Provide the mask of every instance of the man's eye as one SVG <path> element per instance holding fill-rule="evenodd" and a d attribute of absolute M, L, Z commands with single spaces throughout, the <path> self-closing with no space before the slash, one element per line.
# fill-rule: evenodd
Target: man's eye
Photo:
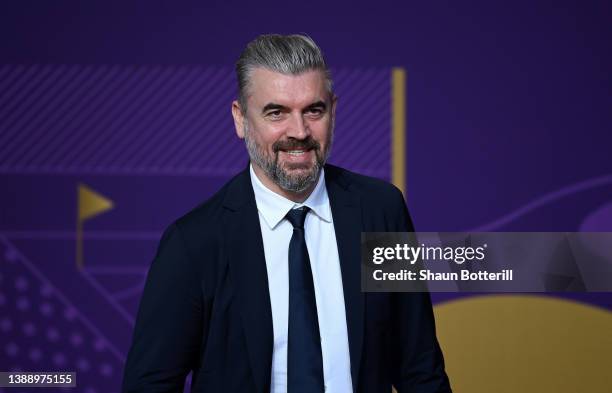
<path fill-rule="evenodd" d="M 319 116 L 323 114 L 324 112 L 323 110 L 316 108 L 311 108 L 313 109 L 308 109 L 306 112 L 306 114 L 314 116 Z"/>
<path fill-rule="evenodd" d="M 280 118 L 282 114 L 280 110 L 276 110 L 267 113 L 267 116 L 274 119 Z"/>

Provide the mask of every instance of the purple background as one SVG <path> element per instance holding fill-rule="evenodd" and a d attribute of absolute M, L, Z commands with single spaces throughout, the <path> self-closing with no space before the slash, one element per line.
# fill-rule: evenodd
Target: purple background
<path fill-rule="evenodd" d="M 77 369 L 81 392 L 116 392 L 143 279 L 161 231 L 167 224 L 205 198 L 245 164 L 242 146 L 232 137 L 229 103 L 235 93 L 231 68 L 244 44 L 262 32 L 307 32 L 320 44 L 335 72 L 340 102 L 336 143 L 332 160 L 362 172 L 388 179 L 389 84 L 385 85 L 391 66 L 407 69 L 407 201 L 418 231 L 504 230 L 555 231 L 612 230 L 612 98 L 611 6 L 609 2 L 444 2 L 415 6 L 378 2 L 365 6 L 322 3 L 256 3 L 245 6 L 231 1 L 177 6 L 175 2 L 136 5 L 45 1 L 3 5 L 0 11 L 0 349 L 0 370 Z M 115 201 L 117 208 L 85 224 L 85 273 L 78 273 L 74 266 L 74 227 L 77 183 L 82 181 Z M 612 298 L 609 294 L 582 294 L 571 298 L 612 309 Z M 69 82 L 80 88 L 76 103 L 57 99 Z M 169 142 L 178 151 L 191 154 L 160 154 Z M 33 79 L 47 72 L 54 76 L 41 85 Z M 197 81 L 215 80 L 215 87 L 198 88 Z M 16 85 L 19 81 L 29 81 L 32 91 Z M 167 88 L 147 91 L 154 81 Z M 174 94 L 187 99 L 175 108 Z M 156 104 L 128 106 L 146 99 Z M 49 103 L 66 102 L 61 111 Z M 182 80 L 186 87 L 170 89 Z M 95 88 L 112 92 L 101 96 Z M 78 83 L 77 75 L 92 84 Z M 140 90 L 128 84 L 140 81 Z M 174 119 L 179 107 L 185 113 Z M 449 296 L 436 295 L 436 302 Z"/>

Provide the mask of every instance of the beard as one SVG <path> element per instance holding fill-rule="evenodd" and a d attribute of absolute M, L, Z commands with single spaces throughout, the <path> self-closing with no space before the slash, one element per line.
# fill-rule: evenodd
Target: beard
<path fill-rule="evenodd" d="M 320 143 L 315 140 L 310 136 L 303 140 L 291 139 L 283 141 L 276 141 L 272 146 L 273 154 L 271 154 L 251 137 L 247 123 L 244 130 L 246 147 L 252 162 L 259 166 L 269 178 L 282 189 L 290 192 L 299 193 L 306 190 L 317 182 L 320 173 L 328 158 L 331 146 L 333 134 L 333 129 L 331 130 L 329 140 L 327 141 L 325 150 L 321 151 Z M 279 163 L 279 151 L 289 151 L 290 150 L 313 150 L 315 154 L 315 161 L 311 164 Z"/>

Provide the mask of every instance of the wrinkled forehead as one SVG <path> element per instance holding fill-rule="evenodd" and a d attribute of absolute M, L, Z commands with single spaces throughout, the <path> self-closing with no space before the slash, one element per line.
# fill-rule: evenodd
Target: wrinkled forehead
<path fill-rule="evenodd" d="M 274 103 L 289 107 L 301 108 L 318 101 L 328 102 L 331 98 L 331 92 L 329 91 L 327 79 L 324 71 L 320 70 L 310 70 L 296 75 L 279 73 L 265 68 L 256 68 L 251 72 L 248 93 L 248 98 L 249 106 L 262 107 L 270 103 Z"/>

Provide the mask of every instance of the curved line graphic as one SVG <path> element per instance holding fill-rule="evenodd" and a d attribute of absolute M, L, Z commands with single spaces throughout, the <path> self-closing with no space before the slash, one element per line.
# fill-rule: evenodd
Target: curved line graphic
<path fill-rule="evenodd" d="M 604 175 L 604 176 L 593 178 L 573 184 L 547 194 L 530 202 L 523 206 L 489 223 L 480 226 L 468 232 L 484 232 L 493 230 L 511 222 L 528 213 L 546 204 L 569 195 L 592 188 L 608 184 L 612 184 L 612 175 Z"/>

